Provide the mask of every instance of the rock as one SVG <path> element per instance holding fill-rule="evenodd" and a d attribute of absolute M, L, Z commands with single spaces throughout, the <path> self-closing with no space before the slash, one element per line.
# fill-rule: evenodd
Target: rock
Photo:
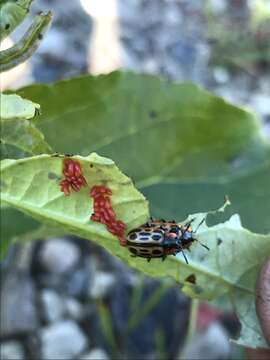
<path fill-rule="evenodd" d="M 105 272 L 97 271 L 94 277 L 92 282 L 90 283 L 89 290 L 89 296 L 94 299 L 102 298 L 108 294 L 115 284 L 116 280 L 115 276 L 111 274 Z"/>
<path fill-rule="evenodd" d="M 153 358 L 158 358 L 163 356 L 159 354 L 160 348 L 157 339 L 162 339 L 163 343 L 163 351 L 167 356 L 169 358 L 175 358 L 178 351 L 182 347 L 186 337 L 189 320 L 190 301 L 185 295 L 180 292 L 178 288 L 174 286 L 169 288 L 165 288 L 166 290 L 160 293 L 159 298 L 156 303 L 141 321 L 134 328 L 129 338 L 128 351 L 133 348 L 134 354 L 143 354 L 142 349 L 147 355 L 155 354 Z M 153 299 L 155 293 L 159 293 L 162 287 L 164 289 L 164 283 L 153 283 L 148 284 L 146 283 L 140 306 Z M 156 339 L 152 338 L 155 333 Z M 143 332 L 144 337 L 140 336 Z"/>
<path fill-rule="evenodd" d="M 210 0 L 210 2 L 208 4 L 209 7 L 213 13 L 217 15 L 220 14 L 224 13 L 226 9 L 227 5 L 225 0 Z"/>
<path fill-rule="evenodd" d="M 91 341 L 91 346 L 104 349 L 108 352 L 111 352 L 111 347 L 108 343 L 108 338 L 104 332 L 104 328 L 100 314 L 100 308 L 96 302 L 89 302 L 88 300 L 88 304 L 84 308 L 84 315 L 80 323 L 88 337 Z"/>
<path fill-rule="evenodd" d="M 229 75 L 228 71 L 225 68 L 219 67 L 218 66 L 213 69 L 213 74 L 214 78 L 218 84 L 224 84 L 228 82 L 230 78 Z"/>
<path fill-rule="evenodd" d="M 62 298 L 55 292 L 51 290 L 47 289 L 43 289 L 40 294 L 42 307 L 43 309 L 44 317 L 45 321 L 49 322 L 53 322 L 58 321 L 63 317 L 65 310 L 65 305 L 66 305 Z"/>
<path fill-rule="evenodd" d="M 51 27 L 42 41 L 40 46 L 30 60 L 32 67 L 35 80 L 39 82 L 47 82 L 70 76 L 74 76 L 87 71 L 88 65 L 88 57 L 89 39 L 91 35 L 92 25 L 91 18 L 83 9 L 79 0 L 73 0 L 68 2 L 68 6 L 62 6 L 62 3 L 56 2 L 49 0 L 35 0 L 31 7 L 31 13 L 34 14 L 42 11 L 51 10 L 53 13 L 53 21 Z M 27 20 L 30 21 L 31 17 L 29 16 Z"/>
<path fill-rule="evenodd" d="M 41 343 L 38 330 L 34 334 L 30 334 L 22 339 L 24 340 L 24 344 L 26 356 L 25 355 L 26 359 L 41 359 Z"/>
<path fill-rule="evenodd" d="M 117 282 L 111 291 L 108 302 L 115 334 L 117 339 L 126 339 L 122 344 L 122 350 L 126 358 L 137 359 L 152 359 L 159 358 L 158 354 L 159 348 L 157 344 L 157 337 L 162 338 L 163 349 L 168 358 L 174 358 L 185 339 L 189 318 L 189 309 L 190 303 L 189 299 L 180 292 L 178 288 L 167 285 L 158 281 L 146 278 L 142 283 L 138 285 L 139 289 L 132 289 L 129 284 L 125 284 Z M 144 315 L 141 317 L 142 311 Z M 128 331 L 129 336 L 126 336 Z"/>
<path fill-rule="evenodd" d="M 213 360 L 220 359 L 220 360 L 229 358 L 230 348 L 229 338 L 228 334 L 222 325 L 221 326 L 218 322 L 214 322 L 203 334 L 196 335 L 195 337 L 187 347 L 182 355 L 183 355 L 183 358 L 188 359 L 200 360 L 202 357 L 209 360 Z"/>
<path fill-rule="evenodd" d="M 29 273 L 31 268 L 32 259 L 34 246 L 34 242 L 29 241 L 24 244 L 17 242 L 12 243 L 9 247 L 8 250 L 7 254 L 3 260 L 3 266 L 6 267 L 6 268 L 8 272 L 10 268 L 15 269 L 19 272 Z"/>
<path fill-rule="evenodd" d="M 82 305 L 74 298 L 66 298 L 65 301 L 65 305 L 66 315 L 71 318 L 78 321 L 81 320 L 82 317 L 84 312 L 83 309 Z"/>
<path fill-rule="evenodd" d="M 147 60 L 146 58 L 143 66 L 143 69 L 146 73 L 151 74 L 158 74 L 158 65 L 155 59 L 151 58 L 148 58 Z"/>
<path fill-rule="evenodd" d="M 251 100 L 251 105 L 255 111 L 264 116 L 270 115 L 270 95 L 267 95 L 263 93 L 256 93 L 258 94 L 253 94 Z"/>
<path fill-rule="evenodd" d="M 92 275 L 92 270 L 90 264 L 86 263 L 91 261 L 88 257 L 87 259 L 79 264 L 79 266 L 73 269 L 67 274 L 63 280 L 64 290 L 67 295 L 73 297 L 83 298 L 87 297 L 88 285 L 92 280 L 91 281 Z"/>
<path fill-rule="evenodd" d="M 77 358 L 87 346 L 87 339 L 85 335 L 76 323 L 70 320 L 65 320 L 51 325 L 41 330 L 41 346 L 42 358 L 49 360 L 67 360 Z"/>
<path fill-rule="evenodd" d="M 40 259 L 41 265 L 43 265 L 46 270 L 59 274 L 66 272 L 72 268 L 78 261 L 80 257 L 80 250 L 73 242 L 66 239 L 52 238 L 44 242 L 43 246 L 41 247 L 39 255 Z"/>
<path fill-rule="evenodd" d="M 172 26 L 170 25 L 180 26 L 182 22 L 182 14 L 179 10 L 178 4 L 176 2 L 172 2 L 165 5 L 167 6 L 164 9 L 164 13 L 163 15 L 167 25 Z"/>
<path fill-rule="evenodd" d="M 126 0 L 122 1 L 119 1 L 117 4 L 118 10 L 118 14 L 119 20 L 128 21 L 129 23 L 136 22 L 136 21 L 138 14 L 138 0 Z"/>
<path fill-rule="evenodd" d="M 191 40 L 187 38 L 184 38 L 180 39 L 176 42 L 172 44 L 168 47 L 169 56 L 173 58 L 183 67 L 185 71 L 191 73 L 192 70 L 195 62 L 197 53 L 196 52 L 196 47 L 195 47 L 193 42 L 189 41 Z"/>
<path fill-rule="evenodd" d="M 91 280 L 94 266 L 92 261 L 86 253 L 87 253 L 80 244 L 81 239 L 77 239 L 77 244 L 73 238 L 69 240 L 65 239 L 49 240 L 51 241 L 48 245 L 46 241 L 40 242 L 37 247 L 33 261 L 32 272 L 33 276 L 40 287 L 53 289 L 58 293 L 60 293 L 69 297 L 77 297 L 81 300 L 87 299 L 88 293 L 88 287 Z M 58 253 L 62 250 L 62 254 Z"/>
<path fill-rule="evenodd" d="M 35 304 L 36 300 L 36 289 L 33 283 L 29 277 L 23 273 L 19 273 L 15 271 L 11 271 L 2 277 L 1 292 L 1 304 L 0 311 L 1 317 L 0 330 L 2 336 L 9 336 L 21 334 L 24 335 L 35 331 L 39 325 L 39 321 L 37 311 Z"/>
<path fill-rule="evenodd" d="M 270 120 L 267 120 L 267 118 L 263 125 L 263 129 L 266 136 L 269 137 L 270 140 Z"/>
<path fill-rule="evenodd" d="M 7 341 L 0 344 L 0 356 L 1 360 L 22 360 L 25 358 L 24 355 L 24 349 L 21 343 L 17 341 Z"/>
<path fill-rule="evenodd" d="M 103 349 L 95 348 L 93 349 L 87 353 L 80 357 L 80 360 L 109 360 L 109 356 L 107 354 Z"/>

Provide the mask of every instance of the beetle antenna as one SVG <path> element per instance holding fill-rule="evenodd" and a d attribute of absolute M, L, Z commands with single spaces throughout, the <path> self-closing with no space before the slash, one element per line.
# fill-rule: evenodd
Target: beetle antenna
<path fill-rule="evenodd" d="M 185 224 L 185 227 L 188 229 L 192 223 L 194 220 L 195 222 L 195 218 L 192 218 L 190 221 Z"/>
<path fill-rule="evenodd" d="M 195 241 L 199 242 L 200 245 L 205 248 L 209 251 L 210 251 L 209 247 L 199 241 L 198 239 L 194 238 Z"/>
<path fill-rule="evenodd" d="M 193 221 L 196 219 L 194 218 L 192 218 L 186 225 L 185 223 L 186 231 L 185 229 L 184 234 L 188 231 L 188 229 Z M 193 232 L 196 233 L 199 228 L 206 220 L 207 216 L 205 216 L 198 225 L 195 231 Z M 194 238 L 195 241 L 199 242 L 199 244 L 205 248 L 209 251 L 210 251 L 209 247 L 199 241 L 198 239 Z M 182 250 L 181 250 L 185 258 L 186 260 L 186 258 Z"/>
<path fill-rule="evenodd" d="M 198 225 L 195 231 L 193 232 L 196 233 L 200 227 L 206 220 L 207 216 L 205 216 Z"/>
<path fill-rule="evenodd" d="M 198 225 L 195 231 L 193 232 L 196 233 L 200 227 L 206 220 L 207 216 L 205 216 Z M 208 251 L 210 250 L 209 247 L 199 241 L 199 240 L 195 238 L 193 239 L 200 243 L 200 245 L 207 249 Z"/>

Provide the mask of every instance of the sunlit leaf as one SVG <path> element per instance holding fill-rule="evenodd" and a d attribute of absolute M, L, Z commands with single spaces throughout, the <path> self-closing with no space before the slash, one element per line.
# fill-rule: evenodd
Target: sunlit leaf
<path fill-rule="evenodd" d="M 46 142 L 43 135 L 40 130 L 38 130 L 30 119 L 39 113 L 40 105 L 29 100 L 24 99 L 15 94 L 6 95 L 1 93 L 1 111 L 0 115 L 1 123 L 1 140 L 2 144 L 7 144 L 15 146 L 22 150 L 32 154 L 46 153 L 52 151 Z"/>
<path fill-rule="evenodd" d="M 86 155 L 91 151 L 95 151 L 116 161 L 120 168 L 134 180 L 136 185 L 149 199 L 152 216 L 170 219 L 184 218 L 189 214 L 218 206 L 224 195 L 228 194 L 233 204 L 229 213 L 239 213 L 245 227 L 255 231 L 267 233 L 270 229 L 269 215 L 270 211 L 270 144 L 262 137 L 259 122 L 253 114 L 243 109 L 230 105 L 222 99 L 189 83 L 173 84 L 152 76 L 115 72 L 104 76 L 87 76 L 58 82 L 52 85 L 35 85 L 21 89 L 19 93 L 41 104 L 43 111 L 37 125 L 56 152 Z"/>
<path fill-rule="evenodd" d="M 98 241 L 111 252 L 118 251 L 119 243 L 113 235 L 109 233 L 104 225 L 90 220 L 90 216 L 93 212 L 93 200 L 89 195 L 90 189 L 95 185 L 105 185 L 113 191 L 112 204 L 118 219 L 123 221 L 129 230 L 145 222 L 149 217 L 148 204 L 144 197 L 134 187 L 131 180 L 119 171 L 112 160 L 101 157 L 94 153 L 87 157 L 77 156 L 73 158 L 80 161 L 88 186 L 81 189 L 79 193 L 66 196 L 61 192 L 59 183 L 62 177 L 63 161 L 63 156 L 43 155 L 25 159 L 15 160 L 2 160 L 1 195 L 2 202 L 15 207 L 19 210 L 23 211 L 39 220 L 62 226 L 67 233 L 73 233 L 79 236 Z"/>

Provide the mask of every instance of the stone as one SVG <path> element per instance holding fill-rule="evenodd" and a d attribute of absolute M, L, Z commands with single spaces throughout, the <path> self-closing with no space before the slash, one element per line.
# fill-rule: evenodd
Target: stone
<path fill-rule="evenodd" d="M 21 343 L 17 341 L 7 341 L 0 344 L 0 356 L 1 360 L 22 360 L 25 358 L 24 353 L 24 349 Z"/>
<path fill-rule="evenodd" d="M 229 338 L 228 334 L 222 325 L 218 322 L 214 322 L 208 328 L 205 332 L 201 334 L 195 335 L 195 337 L 187 347 L 182 355 L 186 359 L 190 359 L 199 360 L 203 358 L 210 360 L 221 359 L 228 359 L 230 352 L 230 345 Z"/>
<path fill-rule="evenodd" d="M 80 360 L 109 360 L 109 357 L 107 353 L 102 349 L 98 348 L 95 348 L 93 349 L 87 353 L 80 357 Z"/>
<path fill-rule="evenodd" d="M 31 7 L 31 13 L 35 14 L 41 11 L 51 10 L 53 13 L 53 20 L 51 28 L 46 34 L 40 46 L 30 60 L 33 75 L 36 81 L 41 82 L 48 82 L 69 76 L 74 76 L 87 71 L 88 65 L 88 60 L 89 40 L 92 30 L 92 21 L 90 16 L 83 9 L 80 0 L 75 0 L 69 1 L 67 6 L 62 6 L 62 2 L 54 2 L 50 0 L 35 0 Z M 31 21 L 31 15 L 26 20 Z"/>
<path fill-rule="evenodd" d="M 164 19 L 168 25 L 173 25 L 180 26 L 183 20 L 182 15 L 180 11 L 178 11 L 179 9 L 176 3 L 168 3 L 164 9 Z"/>
<path fill-rule="evenodd" d="M 270 115 L 269 117 L 269 121 L 267 117 L 265 121 L 263 124 L 263 130 L 265 135 L 270 139 Z"/>
<path fill-rule="evenodd" d="M 219 67 L 218 66 L 213 69 L 213 74 L 214 78 L 218 84 L 223 84 L 227 83 L 230 79 L 229 73 L 228 72 L 225 68 Z"/>
<path fill-rule="evenodd" d="M 65 307 L 66 315 L 71 318 L 78 321 L 81 320 L 82 317 L 84 312 L 81 303 L 74 298 L 69 297 L 65 299 Z"/>
<path fill-rule="evenodd" d="M 149 59 L 145 59 L 143 66 L 143 71 L 150 74 L 158 74 L 158 66 L 157 61 L 153 58 L 147 58 Z"/>
<path fill-rule="evenodd" d="M 264 116 L 269 115 L 270 115 L 270 95 L 267 95 L 263 93 L 256 93 L 252 95 L 251 100 L 251 105 L 255 111 Z"/>
<path fill-rule="evenodd" d="M 3 265 L 9 272 L 9 268 L 16 269 L 16 271 L 20 272 L 29 273 L 29 272 L 31 268 L 34 245 L 34 242 L 29 241 L 23 244 L 18 242 L 14 242 L 9 246 L 8 251 L 4 259 L 3 260 Z"/>
<path fill-rule="evenodd" d="M 44 320 L 50 323 L 51 322 L 59 321 L 63 316 L 65 311 L 65 303 L 61 297 L 54 291 L 47 289 L 43 289 L 40 294 L 42 307 L 43 309 Z"/>
<path fill-rule="evenodd" d="M 209 7 L 213 13 L 217 15 L 220 14 L 224 13 L 226 10 L 227 5 L 225 0 L 210 0 L 210 2 L 208 4 Z"/>
<path fill-rule="evenodd" d="M 156 359 L 159 348 L 157 342 L 157 335 L 162 339 L 164 352 L 169 359 L 174 359 L 180 347 L 183 345 L 187 331 L 189 318 L 190 301 L 186 296 L 181 293 L 177 287 L 173 287 L 171 283 L 166 284 L 146 278 L 138 285 L 138 289 L 132 289 L 130 285 L 117 282 L 111 291 L 108 303 L 113 325 L 115 335 L 117 339 L 127 338 L 121 349 L 124 353 L 124 358 L 137 359 Z M 151 303 L 156 296 L 155 304 L 145 311 L 144 316 L 140 315 L 142 310 L 147 303 Z M 128 331 L 129 336 L 125 336 Z"/>
<path fill-rule="evenodd" d="M 94 299 L 102 298 L 108 294 L 115 284 L 116 280 L 114 275 L 105 272 L 99 271 L 97 271 L 89 287 L 89 296 Z"/>
<path fill-rule="evenodd" d="M 51 31 L 46 34 L 46 36 L 40 47 L 39 52 L 40 56 L 50 52 L 52 56 L 53 56 L 57 59 L 62 59 L 64 51 L 66 50 L 66 43 L 65 45 L 66 38 L 66 34 L 52 27 Z"/>
<path fill-rule="evenodd" d="M 43 245 L 40 250 L 40 261 L 46 270 L 59 274 L 66 272 L 72 268 L 78 261 L 80 256 L 80 251 L 78 247 L 71 241 L 67 239 L 56 238 L 52 238 L 46 241 L 45 241 Z"/>
<path fill-rule="evenodd" d="M 84 351 L 87 346 L 87 339 L 85 335 L 78 325 L 73 321 L 69 320 L 65 320 L 60 322 L 54 323 L 51 325 L 42 329 L 40 334 L 41 340 L 41 346 L 42 358 L 49 360 L 67 360 L 71 359 L 76 358 Z"/>
<path fill-rule="evenodd" d="M 68 273 L 63 282 L 65 293 L 69 296 L 74 297 L 83 298 L 87 296 L 87 291 L 89 282 L 91 282 L 91 266 L 87 266 L 87 262 L 83 262 L 79 264 L 79 266 Z"/>
<path fill-rule="evenodd" d="M 129 23 L 133 22 L 137 22 L 136 21 L 138 14 L 138 0 L 126 0 L 122 1 L 118 1 L 117 5 L 118 9 L 117 8 L 119 20 L 122 21 L 120 20 L 128 21 Z"/>
<path fill-rule="evenodd" d="M 35 331 L 39 325 L 39 321 L 36 306 L 36 289 L 33 282 L 31 280 L 26 274 L 14 271 L 10 271 L 4 276 L 2 276 L 1 291 L 1 300 L 0 315 L 1 313 L 0 331 L 2 336 L 11 336 L 20 334 L 24 335 Z"/>

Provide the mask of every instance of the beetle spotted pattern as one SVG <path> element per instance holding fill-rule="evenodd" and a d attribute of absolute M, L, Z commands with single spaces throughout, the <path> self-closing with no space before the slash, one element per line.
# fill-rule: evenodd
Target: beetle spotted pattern
<path fill-rule="evenodd" d="M 175 255 L 181 251 L 183 255 L 187 264 L 188 261 L 183 250 L 185 249 L 189 249 L 192 243 L 197 240 L 194 236 L 193 228 L 190 226 L 190 222 L 184 225 L 178 225 L 175 221 L 155 220 L 151 220 L 140 227 L 129 232 L 127 236 L 127 246 L 132 255 L 145 258 L 149 261 L 153 258 L 162 258 L 162 261 L 166 259 L 167 255 Z M 206 248 L 209 250 L 208 247 L 202 244 Z"/>

